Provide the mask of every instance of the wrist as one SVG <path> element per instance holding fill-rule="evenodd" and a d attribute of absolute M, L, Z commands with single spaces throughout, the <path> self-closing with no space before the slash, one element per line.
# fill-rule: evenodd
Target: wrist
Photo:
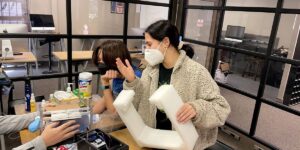
<path fill-rule="evenodd" d="M 126 81 L 130 83 L 134 81 L 135 79 L 135 75 L 134 77 L 126 80 Z"/>
<path fill-rule="evenodd" d="M 110 88 L 110 86 L 108 85 L 102 85 L 98 88 L 101 90 L 111 89 Z"/>
<path fill-rule="evenodd" d="M 109 81 L 110 80 L 101 80 L 101 84 L 105 86 L 110 84 Z"/>

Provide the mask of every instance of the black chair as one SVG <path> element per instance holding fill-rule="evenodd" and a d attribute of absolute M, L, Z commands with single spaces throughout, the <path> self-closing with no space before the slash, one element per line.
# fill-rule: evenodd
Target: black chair
<path fill-rule="evenodd" d="M 43 44 L 48 44 L 49 46 L 48 56 L 49 58 L 49 67 L 48 71 L 45 71 L 41 73 L 46 74 L 58 73 L 58 71 L 53 71 L 52 68 L 52 42 L 56 42 L 60 41 L 60 38 L 56 37 L 49 37 L 44 40 L 41 40 L 40 42 L 40 46 L 45 45 Z"/>

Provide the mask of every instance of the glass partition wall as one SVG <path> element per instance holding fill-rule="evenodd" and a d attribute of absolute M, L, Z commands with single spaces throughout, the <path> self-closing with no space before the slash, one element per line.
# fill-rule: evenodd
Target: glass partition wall
<path fill-rule="evenodd" d="M 299 130 L 295 125 L 300 122 L 300 102 L 298 94 L 300 85 L 298 82 L 299 70 L 299 33 L 300 26 L 298 15 L 300 12 L 299 2 L 291 0 L 194 0 L 182 1 L 181 20 L 177 21 L 181 27 L 181 33 L 183 36 L 183 40 L 194 45 L 202 45 L 212 49 L 215 51 L 208 51 L 197 47 L 195 51 L 202 51 L 202 56 L 206 61 L 203 65 L 207 67 L 218 84 L 221 88 L 221 94 L 227 99 L 231 106 L 232 112 L 227 120 L 226 125 L 248 137 L 272 149 L 298 149 L 300 148 L 296 137 L 300 137 Z M 287 130 L 293 130 L 289 133 L 286 133 Z M 284 118 L 284 122 L 280 121 Z"/>

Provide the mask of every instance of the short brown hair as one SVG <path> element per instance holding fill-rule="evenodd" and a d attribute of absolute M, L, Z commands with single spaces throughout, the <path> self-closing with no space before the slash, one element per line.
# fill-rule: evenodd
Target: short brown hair
<path fill-rule="evenodd" d="M 109 69 L 113 69 L 117 70 L 116 62 L 116 58 L 120 58 L 125 65 L 125 60 L 127 59 L 130 63 L 131 65 L 131 59 L 130 54 L 128 50 L 126 45 L 121 41 L 117 40 L 108 40 L 104 42 L 94 50 L 93 54 L 93 58 L 92 58 L 95 65 L 98 66 L 99 62 L 99 51 L 102 50 L 103 60 L 103 61 L 107 66 Z"/>

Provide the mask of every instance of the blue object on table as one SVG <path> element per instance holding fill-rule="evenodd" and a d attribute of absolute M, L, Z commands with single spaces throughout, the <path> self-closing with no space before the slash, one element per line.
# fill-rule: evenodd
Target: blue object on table
<path fill-rule="evenodd" d="M 28 128 L 30 132 L 33 132 L 37 131 L 40 127 L 40 116 L 37 116 L 36 118 L 35 116 L 35 120 L 29 124 Z"/>

